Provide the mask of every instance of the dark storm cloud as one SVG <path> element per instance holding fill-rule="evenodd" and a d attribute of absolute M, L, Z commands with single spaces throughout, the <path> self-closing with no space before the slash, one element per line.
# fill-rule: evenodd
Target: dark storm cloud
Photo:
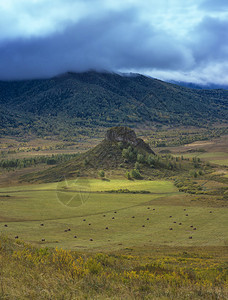
<path fill-rule="evenodd" d="M 162 79 L 168 79 L 172 78 L 181 80 L 189 74 L 189 80 L 204 82 L 222 81 L 227 85 L 228 55 L 228 1 L 218 0 L 200 0 L 196 3 L 191 0 L 175 0 L 145 1 L 129 0 L 123 1 L 85 0 L 56 0 L 54 7 L 52 0 L 42 0 L 35 2 L 27 0 L 0 2 L 0 79 L 16 79 L 48 77 L 69 71 L 84 71 L 90 69 L 144 73 Z"/>
<path fill-rule="evenodd" d="M 197 63 L 219 62 L 228 61 L 228 20 L 222 20 L 215 18 L 207 17 L 197 26 L 191 34 L 194 38 L 192 48 L 193 54 L 194 52 L 194 57 Z"/>
<path fill-rule="evenodd" d="M 137 15 L 134 9 L 126 12 L 110 13 L 102 18 L 92 18 L 80 21 L 76 24 L 67 27 L 63 32 L 45 37 L 41 37 L 25 38 L 1 43 L 0 48 L 0 78 L 4 79 L 11 78 L 22 78 L 45 77 L 68 71 L 82 71 L 93 68 L 98 69 L 117 70 L 121 68 L 154 68 L 175 70 L 180 68 L 185 69 L 192 63 L 192 59 L 183 45 L 178 44 L 174 37 L 170 36 L 161 30 L 156 30 L 144 22 L 137 22 Z"/>

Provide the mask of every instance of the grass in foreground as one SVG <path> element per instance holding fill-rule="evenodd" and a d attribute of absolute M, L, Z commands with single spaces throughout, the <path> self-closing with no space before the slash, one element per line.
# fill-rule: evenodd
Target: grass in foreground
<path fill-rule="evenodd" d="M 137 255 L 129 254 L 129 250 L 125 252 L 108 254 L 98 253 L 91 255 L 59 249 L 36 248 L 19 240 L 15 242 L 1 235 L 0 240 L 0 299 L 7 299 L 208 299 L 227 299 L 228 293 L 226 278 L 227 274 L 226 257 L 222 248 L 187 249 L 170 249 L 156 248 L 150 249 L 150 255 L 141 254 Z"/>

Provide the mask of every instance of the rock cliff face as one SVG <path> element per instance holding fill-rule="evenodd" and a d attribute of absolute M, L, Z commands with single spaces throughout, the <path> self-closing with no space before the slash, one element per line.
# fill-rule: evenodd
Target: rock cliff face
<path fill-rule="evenodd" d="M 105 140 L 113 142 L 121 142 L 125 144 L 129 144 L 135 147 L 139 147 L 142 148 L 149 153 L 154 154 L 155 154 L 148 144 L 143 141 L 142 139 L 138 138 L 137 137 L 135 131 L 127 127 L 113 127 L 106 132 Z"/>
<path fill-rule="evenodd" d="M 105 138 L 106 140 L 114 142 L 118 142 L 129 143 L 135 145 L 137 140 L 136 134 L 135 134 L 134 130 L 131 129 L 127 127 L 114 127 L 108 130 L 107 130 Z"/>

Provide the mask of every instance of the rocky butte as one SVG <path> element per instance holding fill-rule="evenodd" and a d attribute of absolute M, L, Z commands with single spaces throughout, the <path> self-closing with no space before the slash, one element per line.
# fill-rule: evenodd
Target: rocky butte
<path fill-rule="evenodd" d="M 137 138 L 136 133 L 131 129 L 127 127 L 114 127 L 106 131 L 105 139 L 106 141 L 115 142 L 121 142 L 124 144 L 129 144 L 137 148 L 141 148 L 147 152 L 153 154 L 155 154 L 148 144 L 144 142 L 141 138 Z"/>

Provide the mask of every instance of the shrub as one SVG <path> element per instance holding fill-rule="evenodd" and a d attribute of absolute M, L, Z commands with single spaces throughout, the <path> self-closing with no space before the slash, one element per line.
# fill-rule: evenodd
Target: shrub
<path fill-rule="evenodd" d="M 153 155 L 149 155 L 147 159 L 147 162 L 150 167 L 154 167 L 155 161 L 155 157 Z"/>
<path fill-rule="evenodd" d="M 145 163 L 145 159 L 144 155 L 140 154 L 138 154 L 137 157 L 137 162 L 141 163 Z"/>
<path fill-rule="evenodd" d="M 135 164 L 135 168 L 136 170 L 140 170 L 140 166 L 139 162 L 136 162 Z"/>
<path fill-rule="evenodd" d="M 131 161 L 135 161 L 136 160 L 136 156 L 137 154 L 136 150 L 134 150 L 130 145 L 127 149 L 123 149 L 122 152 L 122 154 L 123 158 L 127 159 Z"/>
<path fill-rule="evenodd" d="M 125 175 L 128 180 L 132 179 L 131 178 L 130 172 L 127 171 Z"/>
<path fill-rule="evenodd" d="M 139 171 L 140 170 L 134 169 L 132 170 L 131 170 L 130 174 L 132 178 L 139 179 L 143 178 L 142 177 Z"/>
<path fill-rule="evenodd" d="M 196 171 L 192 170 L 190 172 L 190 176 L 196 178 L 198 175 Z"/>
<path fill-rule="evenodd" d="M 104 170 L 100 170 L 98 174 L 101 178 L 104 178 L 105 177 L 105 173 Z"/>

